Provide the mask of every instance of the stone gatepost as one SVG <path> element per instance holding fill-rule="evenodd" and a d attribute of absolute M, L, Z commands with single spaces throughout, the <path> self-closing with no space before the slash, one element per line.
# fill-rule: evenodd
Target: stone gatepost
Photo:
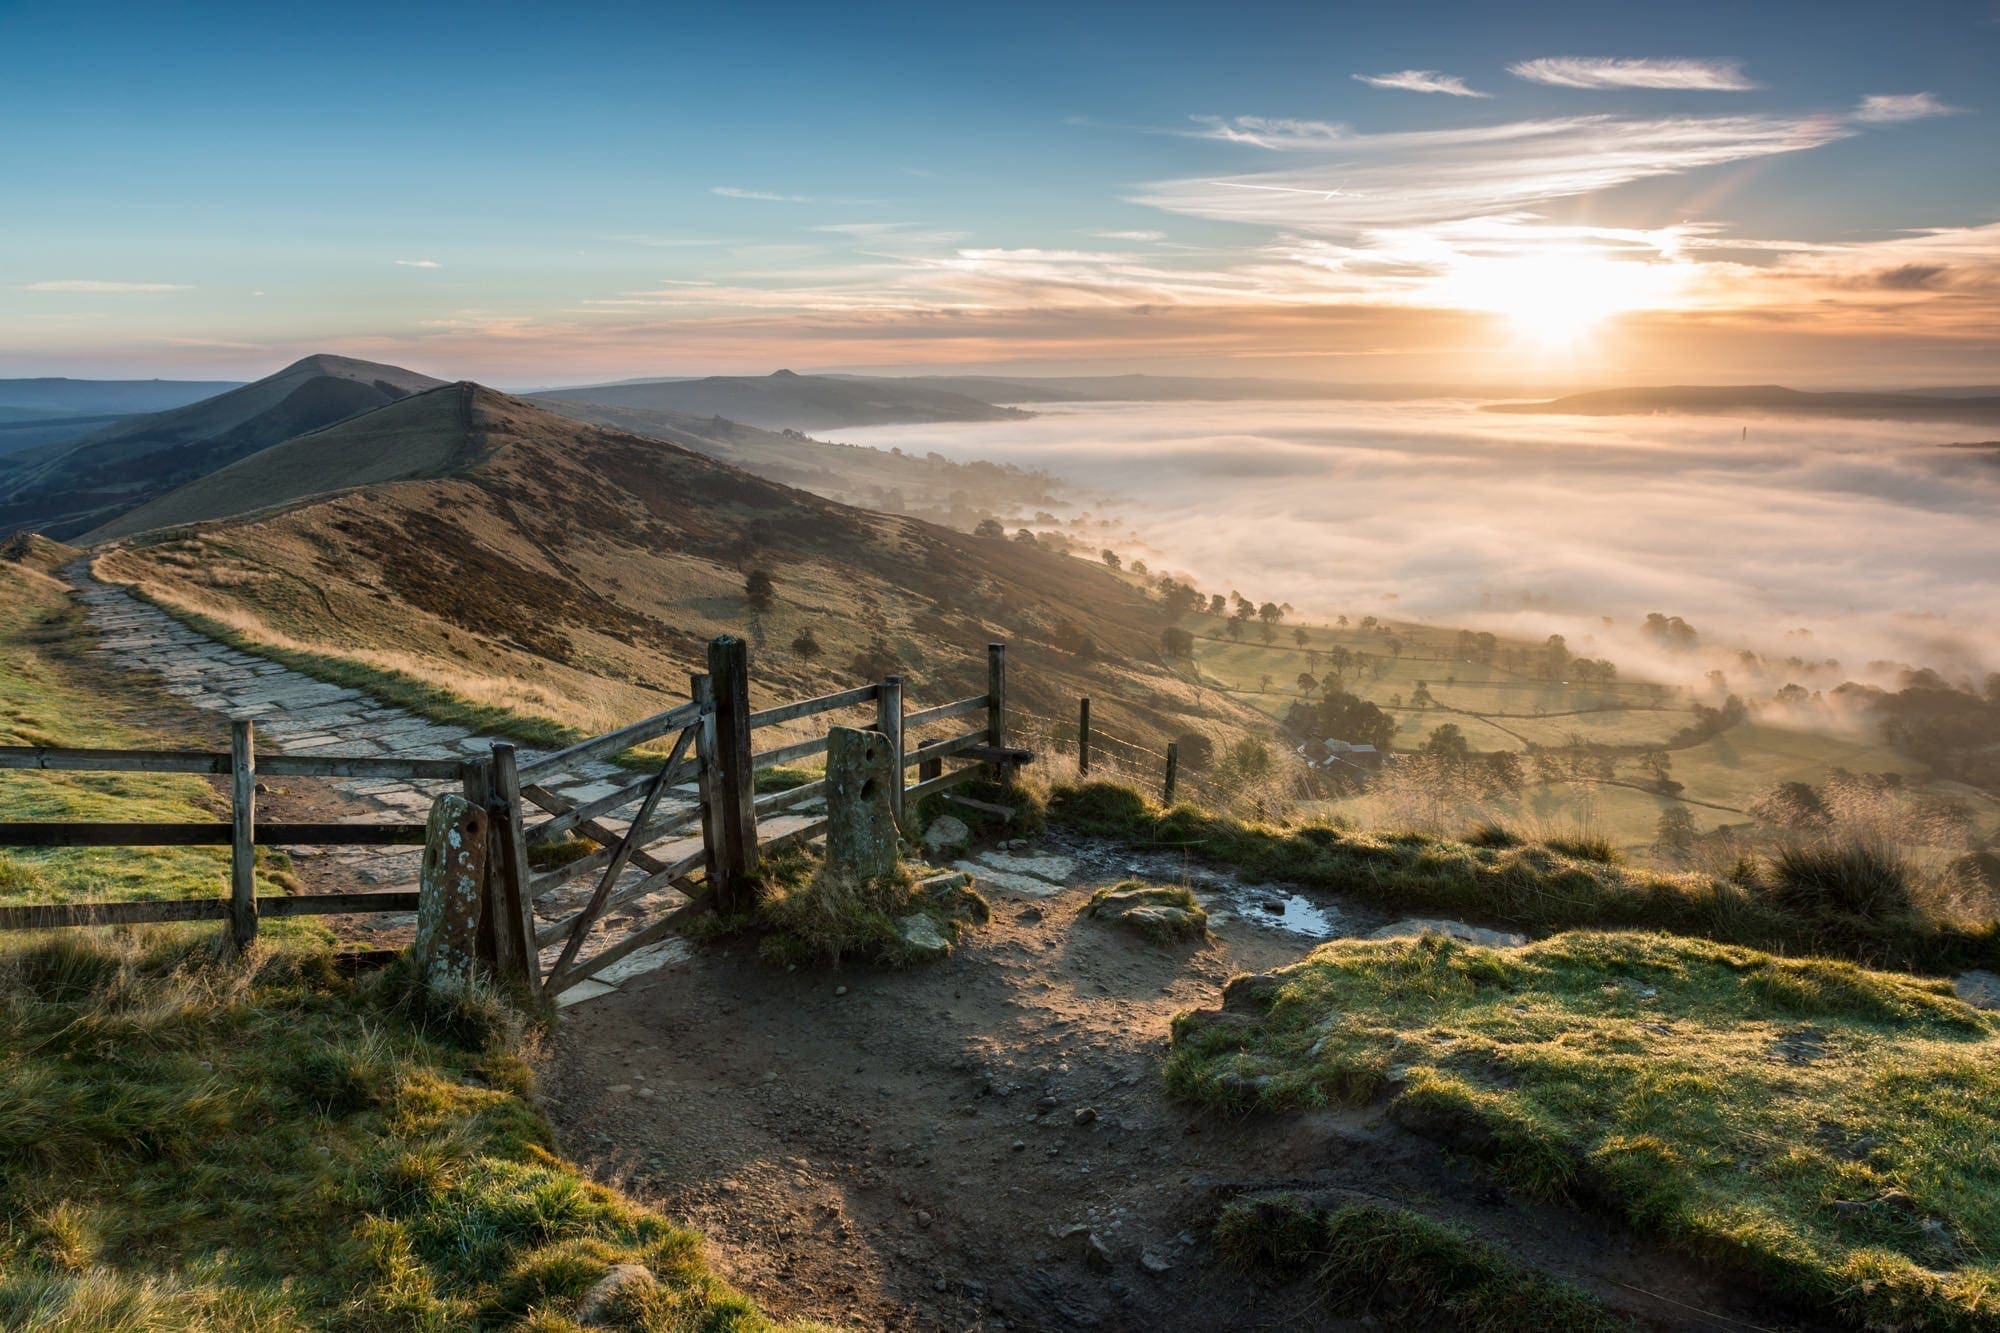
<path fill-rule="evenodd" d="M 875 731 L 836 726 L 829 730 L 825 790 L 827 821 L 824 873 L 857 883 L 870 883 L 892 874 L 898 865 L 900 835 L 893 811 L 893 754 L 890 739 Z"/>
<path fill-rule="evenodd" d="M 488 814 L 457 793 L 437 796 L 428 815 L 425 849 L 421 871 L 417 930 L 411 953 L 420 978 L 429 987 L 463 988 L 478 977 L 478 934 L 484 891 L 488 841 Z"/>

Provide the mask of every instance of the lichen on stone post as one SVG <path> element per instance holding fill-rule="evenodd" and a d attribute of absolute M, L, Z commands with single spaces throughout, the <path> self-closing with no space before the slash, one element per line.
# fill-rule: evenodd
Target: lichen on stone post
<path fill-rule="evenodd" d="M 877 881 L 895 872 L 899 860 L 900 834 L 892 806 L 893 759 L 891 743 L 876 731 L 836 726 L 829 730 L 825 787 L 827 818 L 824 873 L 859 885 Z"/>
<path fill-rule="evenodd" d="M 457 793 L 437 796 L 428 817 L 420 881 L 417 929 L 410 956 L 425 986 L 460 990 L 476 980 L 478 971 L 477 939 L 485 884 L 488 838 L 486 813 Z"/>

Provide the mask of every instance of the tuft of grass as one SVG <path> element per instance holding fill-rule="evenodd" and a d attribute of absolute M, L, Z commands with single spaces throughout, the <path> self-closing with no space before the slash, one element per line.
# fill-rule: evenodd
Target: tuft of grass
<path fill-rule="evenodd" d="M 558 840 L 533 845 L 529 849 L 530 866 L 537 871 L 550 871 L 591 854 L 600 848 L 597 842 L 582 835 L 571 833 Z"/>
<path fill-rule="evenodd" d="M 0 1326 L 44 1330 L 443 1328 L 570 1325 L 582 1294 L 615 1263 L 641 1263 L 656 1277 L 656 1291 L 615 1321 L 622 1328 L 770 1328 L 753 1306 L 707 1273 L 697 1237 L 584 1176 L 556 1154 L 550 1128 L 532 1103 L 520 1023 L 490 994 L 429 998 L 403 968 L 358 981 L 340 976 L 322 946 L 257 946 L 246 959 L 221 961 L 195 931 L 157 930 L 17 937 L 0 948 L 0 1040 L 12 1054 L 0 1067 Z"/>
<path fill-rule="evenodd" d="M 1470 846 L 1484 848 L 1508 848 L 1521 846 L 1525 839 L 1509 828 L 1489 821 L 1478 824 L 1465 835 L 1464 841 Z"/>
<path fill-rule="evenodd" d="M 1938 920 L 1911 910 L 1864 917 L 1816 910 L 1801 895 L 1773 889 L 1756 876 L 1728 877 L 1698 872 L 1664 873 L 1605 860 L 1596 839 L 1577 845 L 1543 842 L 1459 842 L 1418 833 L 1391 834 L 1317 822 L 1290 825 L 1250 821 L 1182 806 L 1164 810 L 1141 794 L 1120 784 L 1094 782 L 1054 787 L 1048 802 L 1051 822 L 1087 835 L 1179 849 L 1236 870 L 1247 878 L 1324 889 L 1405 914 L 1437 913 L 1543 934 L 1576 928 L 1657 929 L 1774 950 L 1832 951 L 1865 963 L 1943 971 L 2000 967 L 2000 921 Z"/>
<path fill-rule="evenodd" d="M 1244 1271 L 1286 1280 L 1306 1280 L 1323 1314 L 1344 1318 L 1386 1319 L 1397 1327 L 1448 1327 L 1482 1333 L 1540 1333 L 1548 1328 L 1608 1333 L 1631 1326 L 1579 1288 L 1520 1265 L 1463 1229 L 1402 1208 L 1371 1203 L 1325 1208 L 1297 1195 L 1277 1194 L 1238 1199 L 1224 1208 L 1216 1224 L 1215 1241 L 1224 1258 Z"/>
<path fill-rule="evenodd" d="M 757 770 L 754 775 L 754 787 L 757 794 L 777 793 L 792 790 L 817 779 L 820 775 L 813 770 L 794 766 L 780 766 Z"/>
<path fill-rule="evenodd" d="M 2000 1156 L 2000 1020 L 1966 1006 L 1944 982 L 1660 934 L 1574 932 L 1506 952 L 1441 939 L 1333 942 L 1280 973 L 1232 982 L 1221 1009 L 1178 1017 L 1167 1080 L 1177 1096 L 1235 1109 L 1285 1110 L 1384 1098 L 1398 1122 L 1483 1162 L 1498 1178 L 1528 1194 L 1604 1206 L 1697 1256 L 1743 1272 L 1843 1323 L 1876 1327 L 1989 1328 L 2000 1312 Z"/>
<path fill-rule="evenodd" d="M 1208 914 L 1186 886 L 1154 886 L 1136 880 L 1097 890 L 1079 912 L 1092 918 L 1118 924 L 1138 933 L 1154 943 L 1162 945 L 1207 937 Z"/>
<path fill-rule="evenodd" d="M 975 841 L 990 837 L 1034 837 L 1044 831 L 1048 823 L 1047 799 L 1036 784 L 1020 781 L 1004 784 L 977 779 L 954 789 L 955 793 L 989 804 L 1003 806 L 1012 811 L 1012 815 L 1005 819 L 949 802 L 943 793 L 928 796 L 916 805 L 912 827 L 922 829 L 939 816 L 949 814 L 966 823 Z"/>
<path fill-rule="evenodd" d="M 721 924 L 759 932 L 761 957 L 788 966 L 836 966 L 845 960 L 859 960 L 894 967 L 911 965 L 940 956 L 958 943 L 967 930 L 990 919 L 990 904 L 974 890 L 957 883 L 925 889 L 905 867 L 868 884 L 827 873 L 822 863 L 802 849 L 788 848 L 763 861 L 756 907 L 748 921 Z"/>
<path fill-rule="evenodd" d="M 1616 864 L 1624 859 L 1621 852 L 1608 838 L 1600 834 L 1578 832 L 1551 836 L 1543 839 L 1541 845 L 1556 853 L 1579 860 L 1592 861 L 1607 865 Z"/>

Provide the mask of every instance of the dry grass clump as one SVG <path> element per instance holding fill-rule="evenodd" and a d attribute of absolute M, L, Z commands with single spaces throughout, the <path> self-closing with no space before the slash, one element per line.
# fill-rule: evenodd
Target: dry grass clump
<path fill-rule="evenodd" d="M 767 859 L 759 873 L 761 891 L 751 922 L 744 923 L 761 932 L 760 956 L 779 964 L 836 966 L 850 959 L 896 967 L 929 960 L 949 952 L 967 930 L 990 919 L 990 905 L 956 876 L 948 883 L 926 887 L 903 865 L 885 877 L 867 883 L 827 872 L 823 864 L 803 850 L 787 849 Z"/>

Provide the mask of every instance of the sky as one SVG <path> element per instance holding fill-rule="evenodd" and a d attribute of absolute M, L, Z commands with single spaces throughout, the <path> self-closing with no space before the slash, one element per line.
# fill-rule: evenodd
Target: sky
<path fill-rule="evenodd" d="M 2000 383 L 2000 4 L 1942 3 L 864 6 L 43 4 L 0 0 L 0 375 L 255 377 L 309 352 L 334 351 L 517 388 L 651 375 L 821 370 L 1145 371 L 1303 376 L 1345 383 L 1574 384 L 1777 381 L 1810 387 Z"/>

